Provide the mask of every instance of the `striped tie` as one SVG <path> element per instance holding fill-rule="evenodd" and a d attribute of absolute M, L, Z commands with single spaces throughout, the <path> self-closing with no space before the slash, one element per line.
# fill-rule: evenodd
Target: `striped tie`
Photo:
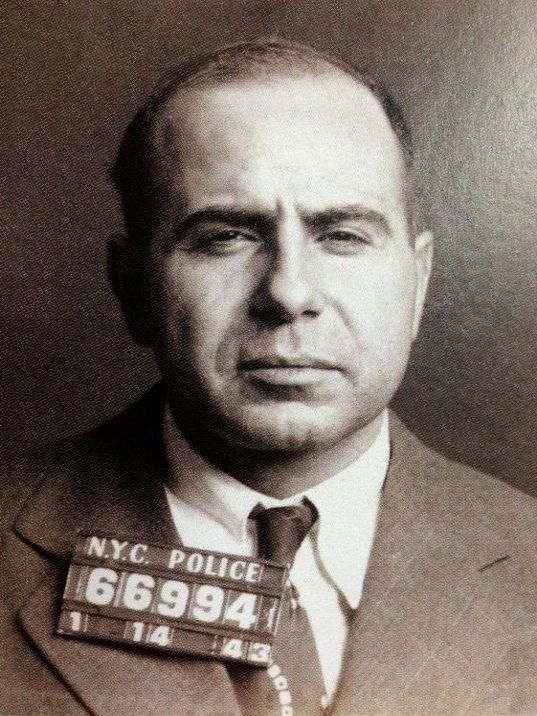
<path fill-rule="evenodd" d="M 278 630 L 273 647 L 272 663 L 265 669 L 235 665 L 228 667 L 243 716 L 318 716 L 322 713 L 325 700 L 323 678 L 313 635 L 306 612 L 298 603 L 293 585 L 288 583 L 284 595 Z M 317 518 L 315 507 L 310 502 L 301 505 L 255 510 L 252 515 L 258 526 L 259 556 L 279 563 L 291 565 L 299 547 Z"/>

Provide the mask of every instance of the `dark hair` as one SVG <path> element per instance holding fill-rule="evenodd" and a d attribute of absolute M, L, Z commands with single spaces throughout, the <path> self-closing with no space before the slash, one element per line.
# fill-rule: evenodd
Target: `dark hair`
<path fill-rule="evenodd" d="M 270 77 L 276 75 L 296 76 L 323 74 L 336 70 L 351 77 L 371 91 L 380 103 L 400 144 L 408 176 L 412 176 L 413 150 L 411 134 L 399 106 L 385 88 L 351 65 L 336 57 L 308 46 L 293 41 L 270 38 L 230 45 L 216 51 L 196 56 L 166 74 L 146 102 L 138 111 L 126 129 L 119 147 L 115 162 L 109 173 L 120 197 L 127 235 L 142 248 L 149 238 L 161 191 L 154 181 L 154 148 L 151 142 L 151 130 L 160 111 L 179 89 L 195 86 L 222 83 L 244 79 Z"/>

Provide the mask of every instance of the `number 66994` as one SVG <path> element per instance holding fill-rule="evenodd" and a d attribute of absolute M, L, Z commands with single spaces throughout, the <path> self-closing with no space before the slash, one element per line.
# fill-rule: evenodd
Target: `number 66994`
<path fill-rule="evenodd" d="M 108 606 L 155 614 L 165 617 L 204 623 L 217 623 L 245 630 L 255 629 L 259 618 L 261 600 L 266 597 L 257 594 L 226 589 L 210 584 L 189 583 L 173 579 L 165 579 L 147 574 L 123 572 L 106 567 L 92 567 L 89 572 L 83 591 L 83 601 L 96 606 Z"/>

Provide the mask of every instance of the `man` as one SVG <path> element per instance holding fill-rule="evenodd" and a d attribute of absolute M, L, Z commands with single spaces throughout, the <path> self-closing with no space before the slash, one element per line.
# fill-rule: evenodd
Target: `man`
<path fill-rule="evenodd" d="M 413 189 L 410 139 L 399 112 L 385 93 L 344 63 L 292 42 L 268 41 L 234 46 L 201 58 L 170 76 L 143 108 L 125 133 L 113 174 L 125 209 L 126 236 L 111 239 L 109 273 L 134 339 L 153 348 L 164 383 L 113 422 L 45 452 L 6 477 L 5 588 L 1 712 L 10 715 L 245 714 L 517 714 L 537 712 L 537 688 L 534 684 L 536 606 L 535 501 L 499 482 L 451 462 L 423 447 L 386 408 L 401 380 L 419 324 L 431 264 L 432 236 L 421 229 Z M 285 520 L 271 536 L 281 540 L 288 513 L 301 523 L 295 553 L 278 561 L 292 564 L 272 659 L 267 669 L 200 654 L 173 654 L 56 634 L 60 599 L 77 532 L 134 537 L 141 545 L 158 544 L 247 557 L 276 555 L 266 549 L 268 514 Z M 101 579 L 99 597 L 116 586 Z"/>

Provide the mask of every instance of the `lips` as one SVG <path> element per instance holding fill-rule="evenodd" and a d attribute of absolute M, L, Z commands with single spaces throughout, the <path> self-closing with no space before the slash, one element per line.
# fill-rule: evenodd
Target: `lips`
<path fill-rule="evenodd" d="M 239 362 L 239 368 L 241 372 L 256 383 L 274 387 L 278 386 L 282 388 L 299 388 L 304 389 L 309 386 L 319 385 L 336 374 L 340 369 L 334 363 L 323 358 L 306 355 L 292 356 L 265 355 L 247 358 Z"/>
<path fill-rule="evenodd" d="M 288 357 L 270 354 L 262 356 L 244 359 L 239 362 L 239 369 L 244 370 L 271 369 L 305 369 L 338 370 L 339 366 L 332 362 L 322 358 L 305 355 L 293 356 Z"/>

